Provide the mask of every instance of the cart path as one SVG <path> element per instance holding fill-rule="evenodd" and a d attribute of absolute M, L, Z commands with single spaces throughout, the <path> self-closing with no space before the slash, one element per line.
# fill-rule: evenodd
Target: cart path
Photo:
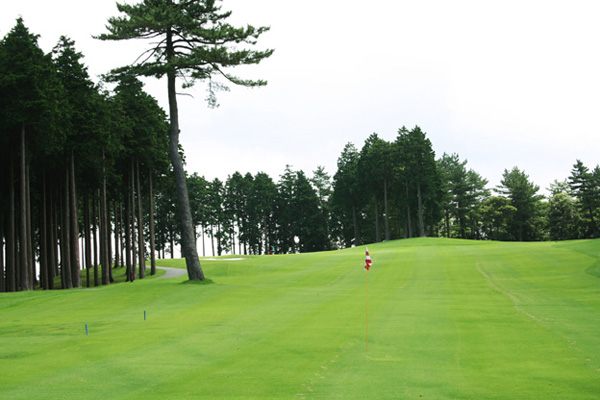
<path fill-rule="evenodd" d="M 183 275 L 187 274 L 187 270 L 183 269 L 167 267 L 156 266 L 157 269 L 161 269 L 165 271 L 164 275 L 157 278 L 157 279 L 172 278 L 179 277 Z"/>
<path fill-rule="evenodd" d="M 187 274 L 187 269 L 183 269 L 175 268 L 168 267 L 156 266 L 156 268 L 161 269 L 165 271 L 165 275 L 164 275 L 156 279 L 172 278 L 179 277 L 183 275 Z M 200 261 L 240 261 L 246 258 L 225 258 L 221 259 L 213 258 L 205 258 Z"/>

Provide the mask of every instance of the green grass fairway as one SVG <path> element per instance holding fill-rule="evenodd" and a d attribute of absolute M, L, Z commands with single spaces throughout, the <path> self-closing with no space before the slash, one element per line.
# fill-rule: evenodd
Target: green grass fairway
<path fill-rule="evenodd" d="M 198 284 L 185 282 L 185 278 L 139 280 L 98 289 L 0 294 L 0 399 L 12 399 L 491 399 L 600 399 L 600 241 L 529 243 L 478 242 L 440 239 L 413 239 L 368 246 L 374 265 L 368 275 L 369 344 L 366 350 L 364 247 L 327 253 L 249 257 L 243 260 L 202 261 L 209 282 Z M 183 267 L 183 261 L 163 261 L 159 265 Z"/>

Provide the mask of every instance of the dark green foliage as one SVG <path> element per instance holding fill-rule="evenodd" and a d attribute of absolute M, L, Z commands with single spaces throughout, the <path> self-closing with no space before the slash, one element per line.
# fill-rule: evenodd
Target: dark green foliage
<path fill-rule="evenodd" d="M 168 124 L 166 112 L 158 105 L 157 100 L 143 91 L 143 83 L 135 76 L 123 74 L 118 76 L 114 99 L 118 104 L 124 118 L 120 124 L 123 130 L 122 145 L 126 150 L 122 155 L 124 159 L 135 158 L 146 168 L 161 170 L 166 170 L 169 163 L 166 151 L 168 144 Z"/>
<path fill-rule="evenodd" d="M 50 55 L 43 54 L 37 43 L 38 36 L 31 34 L 24 24 L 23 20 L 19 18 L 15 26 L 1 42 L 2 54 L 0 65 L 0 125 L 4 132 L 10 132 L 13 138 L 18 135 L 23 124 L 27 125 L 28 138 L 31 143 L 30 151 L 43 151 L 47 153 L 53 153 L 57 148 L 61 148 L 64 142 L 64 135 L 58 125 L 63 121 L 64 116 L 61 111 L 64 91 L 57 79 Z"/>
<path fill-rule="evenodd" d="M 191 1 L 162 1 L 144 0 L 137 4 L 117 3 L 118 10 L 125 16 L 109 18 L 107 28 L 110 33 L 97 36 L 100 40 L 149 39 L 155 44 L 139 57 L 135 64 L 121 68 L 116 72 L 129 71 L 137 75 L 161 77 L 174 71 L 178 76 L 189 78 L 185 85 L 189 87 L 197 81 L 210 80 L 215 75 L 223 77 L 235 84 L 247 86 L 265 86 L 265 81 L 259 80 L 255 81 L 238 78 L 226 72 L 227 67 L 248 64 L 256 64 L 273 54 L 273 50 L 257 51 L 239 48 L 239 44 L 255 45 L 257 38 L 270 29 L 266 27 L 257 27 L 250 26 L 237 28 L 226 22 L 232 11 L 224 12 L 215 0 Z M 208 90 L 214 95 L 214 87 Z M 217 101 L 211 95 L 211 102 Z"/>
<path fill-rule="evenodd" d="M 326 251 L 328 242 L 325 216 L 319 208 L 319 198 L 316 192 L 302 171 L 297 172 L 296 187 L 296 193 L 293 205 L 298 215 L 297 226 L 297 235 L 299 239 L 299 251 L 302 252 Z"/>
<path fill-rule="evenodd" d="M 537 194 L 539 187 L 530 182 L 527 174 L 515 167 L 511 170 L 505 170 L 501 181 L 501 185 L 497 187 L 496 191 L 510 199 L 512 206 L 516 209 L 508 224 L 508 229 L 512 239 L 520 241 L 528 241 L 540 239 L 537 227 L 540 223 L 539 218 L 541 215 L 540 202 L 543 196 Z"/>
<path fill-rule="evenodd" d="M 283 253 L 295 253 L 297 249 L 295 238 L 297 227 L 296 229 L 297 220 L 296 211 L 293 207 L 293 203 L 296 195 L 295 190 L 295 174 L 290 165 L 287 165 L 284 172 L 280 177 L 277 187 L 276 216 L 278 223 L 278 243 L 279 251 Z"/>
<path fill-rule="evenodd" d="M 280 198 L 278 215 L 283 218 L 278 221 L 279 231 L 279 242 L 281 250 L 285 252 L 309 252 L 326 250 L 328 239 L 326 233 L 326 220 L 319 206 L 319 198 L 316 191 L 312 186 L 303 171 L 294 172 L 288 167 L 280 180 L 279 187 Z"/>
<path fill-rule="evenodd" d="M 551 241 L 552 240 L 560 240 L 575 239 L 578 237 L 577 230 L 579 219 L 576 211 L 575 204 L 571 196 L 564 192 L 557 192 L 549 199 L 548 210 L 548 228 Z"/>
<path fill-rule="evenodd" d="M 395 145 L 400 166 L 399 180 L 404 183 L 404 192 L 406 196 L 404 200 L 407 210 L 406 215 L 409 237 L 413 236 L 412 224 L 416 219 L 421 237 L 426 236 L 426 226 L 428 226 L 431 236 L 434 227 L 441 218 L 442 212 L 440 201 L 443 196 L 441 185 L 441 177 L 435 161 L 435 155 L 431 142 L 417 125 L 410 132 L 404 127 L 399 130 Z"/>
<path fill-rule="evenodd" d="M 492 196 L 485 200 L 484 200 L 481 206 L 481 227 L 484 237 L 493 240 L 514 240 L 509 230 L 509 224 L 513 219 L 517 209 L 511 204 L 511 200 L 506 197 Z"/>
<path fill-rule="evenodd" d="M 252 179 L 251 175 L 247 180 L 240 172 L 236 172 L 228 178 L 226 182 L 226 199 L 225 201 L 231 223 L 232 251 L 234 253 L 242 254 L 242 244 L 245 249 L 244 253 L 247 253 L 247 244 L 244 237 L 244 233 L 245 229 L 248 225 L 248 217 L 247 204 Z M 235 246 L 236 230 L 237 230 L 238 247 Z"/>
<path fill-rule="evenodd" d="M 436 235 L 437 225 L 442 216 L 441 201 L 442 196 L 441 177 L 430 142 L 420 128 L 416 127 L 410 131 L 403 127 L 399 130 L 397 139 L 393 144 L 380 139 L 377 134 L 373 134 L 367 139 L 359 154 L 352 143 L 347 144 L 338 160 L 338 170 L 334 176 L 334 190 L 331 197 L 332 223 L 331 233 L 334 241 L 346 246 L 368 243 L 382 240 L 384 230 L 386 240 L 403 236 L 413 237 L 414 227 L 418 227 L 420 235 Z"/>
<path fill-rule="evenodd" d="M 333 178 L 333 184 L 332 205 L 336 212 L 336 216 L 333 229 L 337 236 L 341 241 L 343 245 L 347 247 L 361 244 L 359 225 L 359 214 L 366 200 L 363 191 L 360 186 L 359 175 L 359 163 L 360 155 L 353 143 L 347 143 L 344 148 L 337 162 L 337 171 Z"/>
<path fill-rule="evenodd" d="M 598 237 L 599 230 L 598 225 L 600 218 L 600 167 L 597 167 L 591 172 L 579 159 L 573 166 L 569 180 L 570 189 L 577 200 L 577 207 L 581 215 L 585 233 L 585 237 L 590 238 Z"/>
<path fill-rule="evenodd" d="M 377 134 L 373 133 L 366 141 L 360 153 L 359 166 L 358 165 L 360 186 L 364 189 L 364 193 L 368 203 L 369 215 L 374 215 L 374 218 L 370 218 L 375 227 L 375 236 L 371 239 L 366 241 L 370 242 L 374 241 L 379 242 L 382 240 L 380 218 L 382 215 L 385 227 L 385 236 L 386 240 L 390 240 L 389 226 L 388 199 L 388 189 L 393 185 L 398 166 L 394 162 L 394 150 L 392 144 L 379 138 Z"/>
<path fill-rule="evenodd" d="M 474 171 L 466 168 L 467 160 L 461 162 L 457 154 L 448 155 L 444 153 L 438 164 L 442 179 L 442 186 L 444 193 L 444 225 L 443 234 L 447 237 L 457 237 L 467 239 L 480 239 L 480 232 L 479 228 L 481 207 L 483 200 L 490 196 L 490 191 L 486 189 L 487 181 Z"/>
<path fill-rule="evenodd" d="M 252 178 L 251 183 L 250 194 L 248 198 L 248 223 L 245 229 L 249 250 L 252 254 L 265 254 L 270 246 L 279 246 L 275 237 L 277 226 L 275 214 L 278 201 L 278 190 L 277 186 L 267 174 L 259 172 Z M 246 174 L 249 181 L 251 176 Z"/>
<path fill-rule="evenodd" d="M 330 250 L 334 247 L 331 241 L 331 211 L 330 200 L 332 193 L 332 188 L 331 177 L 322 166 L 318 166 L 317 170 L 313 171 L 313 178 L 310 180 L 316 191 L 318 198 L 318 206 L 322 215 L 322 218 L 325 224 L 325 231 L 326 237 L 325 250 Z"/>
<path fill-rule="evenodd" d="M 201 225 L 211 238 L 211 245 L 214 255 L 220 255 L 226 252 L 245 254 L 287 253 L 321 251 L 330 248 L 327 232 L 327 223 L 317 191 L 302 171 L 294 171 L 288 166 L 277 185 L 266 173 L 258 173 L 255 177 L 248 173 L 243 177 L 238 171 L 228 178 L 225 184 L 216 179 L 210 182 L 195 174 L 188 178 L 192 207 L 196 220 L 195 225 Z M 320 185 L 326 194 L 329 184 L 322 170 Z"/>

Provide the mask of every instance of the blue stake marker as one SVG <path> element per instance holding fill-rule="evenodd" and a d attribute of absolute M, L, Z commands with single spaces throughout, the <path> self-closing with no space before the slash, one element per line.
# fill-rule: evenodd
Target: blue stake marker
<path fill-rule="evenodd" d="M 144 320 L 146 320 L 146 310 L 144 310 Z"/>
<path fill-rule="evenodd" d="M 86 337 L 88 334 L 88 325 L 86 322 L 85 326 L 86 332 Z"/>

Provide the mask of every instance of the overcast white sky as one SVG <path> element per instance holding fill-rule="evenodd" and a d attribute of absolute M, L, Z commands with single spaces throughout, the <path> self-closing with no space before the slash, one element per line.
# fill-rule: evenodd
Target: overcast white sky
<path fill-rule="evenodd" d="M 219 109 L 207 109 L 202 84 L 190 92 L 194 97 L 180 97 L 181 140 L 187 156 L 189 172 L 223 180 L 234 172 L 266 172 L 277 181 L 288 163 L 310 175 L 320 164 L 333 176 L 337 159 L 348 140 L 360 148 L 373 131 L 386 140 L 394 140 L 400 127 L 419 125 L 432 141 L 437 158 L 445 153 L 457 153 L 493 185 L 499 184 L 503 170 L 518 166 L 543 190 L 555 179 L 566 179 L 577 157 L 592 169 L 600 160 L 600 4 L 596 1 L 542 1 L 372 0 L 368 2 L 348 0 L 223 0 L 223 9 L 233 10 L 232 23 L 272 26 L 259 42 L 259 48 L 276 48 L 275 54 L 260 65 L 231 71 L 245 77 L 268 79 L 269 86 L 258 89 L 236 88 L 219 96 Z M 114 0 L 18 0 L 0 5 L 0 36 L 7 35 L 20 14 L 31 32 L 42 36 L 38 44 L 48 53 L 63 34 L 74 40 L 93 79 L 112 68 L 131 63 L 144 48 L 143 42 L 100 42 L 90 37 L 103 32 L 107 17 L 118 15 Z M 166 108 L 166 83 L 148 80 L 145 88 Z"/>

